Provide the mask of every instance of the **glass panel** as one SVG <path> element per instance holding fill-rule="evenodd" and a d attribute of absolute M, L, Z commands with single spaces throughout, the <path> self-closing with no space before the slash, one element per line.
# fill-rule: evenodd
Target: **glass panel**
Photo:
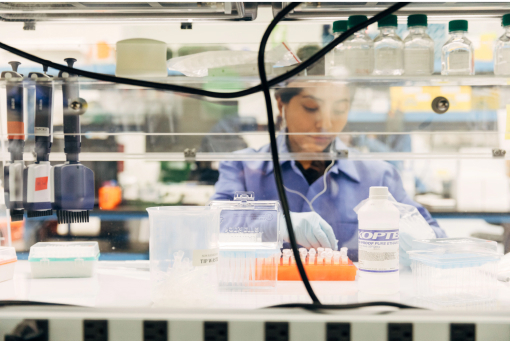
<path fill-rule="evenodd" d="M 446 21 L 439 19 L 430 24 L 437 31 L 434 75 L 428 76 L 326 76 L 326 59 L 287 81 L 276 84 L 271 89 L 280 163 L 291 212 L 311 214 L 295 223 L 297 229 L 319 218 L 332 227 L 334 241 L 343 251 L 327 256 L 329 252 L 303 255 L 309 265 L 341 265 L 342 271 L 327 272 L 324 277 L 353 281 L 357 271 L 352 262 L 358 260 L 358 216 L 353 209 L 369 196 L 370 186 L 386 186 L 397 202 L 415 207 L 436 236 L 464 237 L 469 236 L 498 240 L 500 250 L 504 248 L 504 232 L 510 219 L 509 162 L 505 151 L 509 149 L 510 129 L 507 121 L 510 89 L 507 77 L 492 76 L 492 41 L 501 33 L 500 22 L 473 21 L 474 29 L 476 76 L 439 76 L 441 56 L 437 52 L 446 39 Z M 68 82 L 51 70 L 53 78 L 44 85 L 53 89 L 53 142 L 48 159 L 53 170 L 70 161 L 69 140 L 82 140 L 78 161 L 94 173 L 94 180 L 85 186 L 86 177 L 71 177 L 64 183 L 73 194 L 93 190 L 93 202 L 88 223 L 79 222 L 82 217 L 69 208 L 64 218 L 71 221 L 58 225 L 57 215 L 26 217 L 20 222 L 10 222 L 5 201 L 0 205 L 0 244 L 16 246 L 19 259 L 26 259 L 30 248 L 36 242 L 65 241 L 98 241 L 102 260 L 149 260 L 150 225 L 146 208 L 162 206 L 207 206 L 211 200 L 233 200 L 236 191 L 254 191 L 256 201 L 278 201 L 269 144 L 268 123 L 263 95 L 258 93 L 236 99 L 217 99 L 99 81 L 79 77 L 76 84 L 79 96 L 64 96 Z M 111 74 L 115 73 L 115 41 L 142 36 L 147 30 L 165 40 L 176 39 L 168 44 L 168 56 L 181 57 L 202 52 L 253 52 L 244 64 L 210 65 L 207 77 L 188 77 L 172 69 L 166 78 L 149 80 L 213 91 L 234 92 L 260 84 L 253 56 L 266 25 L 238 26 L 241 40 L 223 41 L 232 31 L 232 22 L 197 25 L 185 40 L 179 28 L 168 25 L 97 25 L 89 36 L 86 25 L 64 26 L 41 24 L 34 33 L 51 37 L 49 44 L 33 41 L 20 32 L 17 46 L 55 61 L 71 56 L 80 57 L 76 67 Z M 277 28 L 282 37 L 271 42 L 268 54 L 284 42 L 301 61 L 332 39 L 323 22 L 286 22 Z M 23 157 L 25 167 L 34 167 L 37 156 L 36 114 L 43 109 L 36 88 L 40 83 L 26 77 L 22 83 L 25 142 Z M 252 257 L 258 260 L 251 265 L 256 276 L 245 272 L 242 287 L 254 279 L 273 282 L 277 264 L 288 271 L 285 278 L 296 281 L 292 257 L 288 252 L 279 263 L 273 255 Z M 10 83 L 4 79 L 0 81 L 0 151 L 4 167 L 10 161 L 7 88 Z M 278 60 L 266 66 L 271 79 L 296 65 L 276 65 Z M 65 132 L 64 123 L 69 116 L 80 119 L 80 132 Z M 56 188 L 54 183 L 34 180 L 45 176 L 34 177 L 32 197 L 38 188 Z M 27 62 L 20 67 L 19 73 L 40 72 L 41 67 Z M 1 51 L 0 64 L 5 72 L 14 56 Z M 111 34 L 113 38 L 96 41 L 97 30 Z M 201 260 L 214 263 L 216 253 L 207 251 Z M 161 268 L 163 273 L 169 268 L 168 258 L 176 255 L 165 254 Z M 347 295 L 334 303 L 357 301 L 356 295 Z M 185 270 L 192 268 L 191 250 L 185 265 Z M 377 33 L 374 26 L 367 31 L 373 39 Z M 257 272 L 270 271 L 270 278 Z M 406 34 L 401 22 L 399 35 Z M 2 175 L 4 189 L 9 180 Z M 240 283 L 229 278 L 223 283 Z M 216 32 L 212 36 L 204 34 L 208 30 Z"/>

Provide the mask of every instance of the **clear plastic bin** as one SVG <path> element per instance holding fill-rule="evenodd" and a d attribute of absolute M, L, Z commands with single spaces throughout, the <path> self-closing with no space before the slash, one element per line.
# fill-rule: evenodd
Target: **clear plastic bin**
<path fill-rule="evenodd" d="M 278 266 L 280 259 L 280 250 L 282 243 L 280 232 L 280 203 L 276 201 L 255 201 L 253 192 L 236 192 L 233 201 L 212 201 L 210 205 L 212 209 L 220 211 L 220 236 L 219 243 L 220 249 L 219 278 L 220 288 L 224 290 L 263 290 L 275 288 L 277 282 Z"/>
<path fill-rule="evenodd" d="M 0 282 L 10 280 L 13 278 L 15 267 L 17 260 L 16 252 L 14 247 L 0 247 Z"/>
<path fill-rule="evenodd" d="M 148 208 L 150 227 L 150 262 L 151 284 L 151 297 L 155 306 L 189 307 L 200 307 L 209 306 L 216 301 L 218 288 L 217 267 L 219 256 L 218 244 L 219 230 L 219 211 L 213 210 L 207 206 L 169 206 Z"/>
<path fill-rule="evenodd" d="M 408 251 L 411 261 L 416 297 L 420 300 L 425 302 L 429 301 L 439 306 L 452 306 L 462 304 L 488 301 L 496 299 L 498 294 L 497 285 L 497 268 L 501 255 L 493 248 L 494 244 L 475 238 L 442 238 L 444 239 L 418 241 L 429 247 L 425 250 Z"/>
<path fill-rule="evenodd" d="M 97 242 L 40 242 L 33 245 L 30 249 L 28 261 L 29 261 L 33 278 L 41 278 L 88 277 L 92 277 L 96 268 L 100 252 L 99 247 Z"/>

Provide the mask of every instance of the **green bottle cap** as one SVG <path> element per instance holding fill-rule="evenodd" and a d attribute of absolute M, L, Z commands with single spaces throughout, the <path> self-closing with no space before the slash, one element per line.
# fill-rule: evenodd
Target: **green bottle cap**
<path fill-rule="evenodd" d="M 378 27 L 396 27 L 398 26 L 397 21 L 397 16 L 395 15 L 389 15 L 378 21 Z"/>
<path fill-rule="evenodd" d="M 453 20 L 449 22 L 449 32 L 458 31 L 462 31 L 467 32 L 468 30 L 468 21 L 466 20 Z"/>
<path fill-rule="evenodd" d="M 367 20 L 368 19 L 367 16 L 363 15 L 353 15 L 348 18 L 348 27 L 349 29 Z"/>
<path fill-rule="evenodd" d="M 414 14 L 409 16 L 408 17 L 407 21 L 407 25 L 408 27 L 417 26 L 422 26 L 426 27 L 428 26 L 427 15 L 423 14 Z"/>
<path fill-rule="evenodd" d="M 503 27 L 508 26 L 510 25 L 510 13 L 508 14 L 503 15 L 502 20 L 502 25 Z"/>
<path fill-rule="evenodd" d="M 333 23 L 333 29 L 332 29 L 334 33 L 339 32 L 343 32 L 347 30 L 347 23 L 349 23 L 345 20 L 339 20 L 334 22 Z"/>

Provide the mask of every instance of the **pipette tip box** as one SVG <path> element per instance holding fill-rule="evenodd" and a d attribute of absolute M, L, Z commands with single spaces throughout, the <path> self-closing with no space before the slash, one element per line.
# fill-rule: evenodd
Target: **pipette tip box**
<path fill-rule="evenodd" d="M 41 242 L 33 245 L 30 249 L 28 261 L 29 261 L 33 278 L 75 278 L 92 277 L 96 268 L 99 256 L 99 247 L 97 242 Z"/>
<path fill-rule="evenodd" d="M 14 274 L 15 266 L 17 259 L 16 253 L 14 247 L 0 247 L 0 282 L 7 281 L 13 279 Z"/>
<path fill-rule="evenodd" d="M 256 201 L 253 192 L 236 192 L 233 201 L 212 201 L 210 205 L 211 209 L 220 211 L 220 232 L 219 243 L 220 253 L 218 270 L 220 290 L 263 290 L 272 290 L 276 287 L 280 250 L 282 244 L 280 232 L 280 222 L 281 209 L 278 201 Z"/>
<path fill-rule="evenodd" d="M 422 245 L 424 249 L 420 250 L 407 251 L 410 257 L 416 296 L 419 300 L 433 302 L 442 306 L 447 306 L 460 303 L 485 301 L 496 299 L 498 294 L 497 268 L 501 255 L 497 250 L 497 243 L 474 238 L 442 238 L 430 240 L 416 241 L 415 245 Z"/>

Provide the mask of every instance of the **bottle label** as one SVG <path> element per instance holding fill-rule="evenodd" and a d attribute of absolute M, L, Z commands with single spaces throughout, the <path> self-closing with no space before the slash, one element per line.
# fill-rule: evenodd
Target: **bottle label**
<path fill-rule="evenodd" d="M 219 250 L 220 249 L 217 248 L 213 249 L 209 249 L 193 250 L 193 254 L 192 265 L 195 266 L 207 266 L 214 265 L 218 262 L 219 256 Z"/>
<path fill-rule="evenodd" d="M 34 127 L 34 135 L 37 136 L 50 136 L 50 133 L 49 128 L 45 127 Z"/>
<path fill-rule="evenodd" d="M 402 61 L 401 50 L 390 48 L 381 48 L 376 50 L 375 57 L 375 70 L 397 70 L 402 69 Z"/>
<path fill-rule="evenodd" d="M 450 53 L 448 58 L 449 62 L 449 69 L 452 70 L 458 70 L 469 69 L 470 67 L 470 62 L 469 58 L 470 54 L 469 51 L 463 50 L 459 50 Z"/>
<path fill-rule="evenodd" d="M 372 55 L 373 51 L 370 49 L 353 49 L 346 51 L 346 60 L 349 72 L 354 75 L 368 75 L 372 73 L 373 69 L 373 59 Z"/>
<path fill-rule="evenodd" d="M 361 271 L 378 273 L 395 272 L 399 270 L 399 229 L 390 230 L 364 229 L 359 229 L 358 231 L 359 257 L 359 270 Z"/>
<path fill-rule="evenodd" d="M 404 51 L 404 55 L 405 73 L 408 74 L 432 74 L 433 70 L 432 71 L 431 57 L 430 50 L 410 49 Z"/>
<path fill-rule="evenodd" d="M 510 75 L 510 48 L 506 48 L 499 51 L 500 52 L 496 55 L 498 56 L 496 60 L 497 65 L 495 65 L 495 68 L 497 68 L 497 74 L 500 75 Z"/>

